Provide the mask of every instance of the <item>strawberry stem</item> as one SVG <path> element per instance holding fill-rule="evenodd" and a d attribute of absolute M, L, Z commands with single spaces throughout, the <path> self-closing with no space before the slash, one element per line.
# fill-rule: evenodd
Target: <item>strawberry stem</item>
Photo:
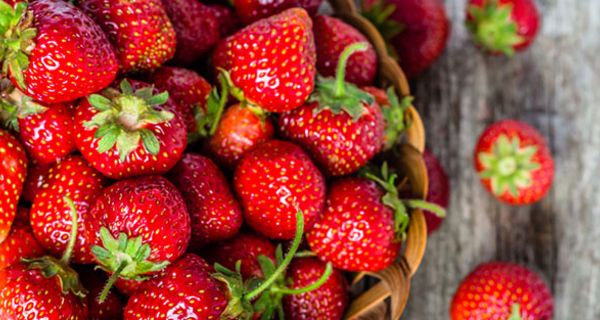
<path fill-rule="evenodd" d="M 120 276 L 122 272 L 125 268 L 127 264 L 124 260 L 119 266 L 115 272 L 110 276 L 107 282 L 103 288 L 100 295 L 98 301 L 101 305 L 105 301 L 111 289 L 116 281 Z"/>
<path fill-rule="evenodd" d="M 60 261 L 63 265 L 68 265 L 77 239 L 78 224 L 78 220 L 77 213 L 75 205 L 71 199 L 67 196 L 62 198 L 69 208 L 71 217 L 71 222 L 72 222 L 71 226 L 70 237 L 68 242 L 67 247 Z"/>
<path fill-rule="evenodd" d="M 309 285 L 305 287 L 296 289 L 284 288 L 273 288 L 273 292 L 278 292 L 287 295 L 297 295 L 312 291 L 317 289 L 323 285 L 329 278 L 333 270 L 331 263 L 327 263 L 325 270 L 321 276 L 316 281 Z"/>
<path fill-rule="evenodd" d="M 520 311 L 520 305 L 517 303 L 516 303 L 512 305 L 512 312 L 510 318 L 507 320 L 522 320 L 521 314 Z"/>
<path fill-rule="evenodd" d="M 420 209 L 428 211 L 433 213 L 440 218 L 445 218 L 446 216 L 446 212 L 444 208 L 436 204 L 419 199 L 403 199 L 402 201 L 407 205 L 405 206 L 415 209 Z"/>
<path fill-rule="evenodd" d="M 348 46 L 344 49 L 339 58 L 336 74 L 336 86 L 335 97 L 339 98 L 344 96 L 346 93 L 346 83 L 345 79 L 346 67 L 348 61 L 351 55 L 357 52 L 362 52 L 368 50 L 368 44 L 364 42 L 359 42 Z"/>

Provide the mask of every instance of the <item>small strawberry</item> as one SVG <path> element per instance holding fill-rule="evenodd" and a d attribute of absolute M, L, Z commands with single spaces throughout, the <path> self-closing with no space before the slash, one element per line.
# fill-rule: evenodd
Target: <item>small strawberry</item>
<path fill-rule="evenodd" d="M 192 234 L 190 245 L 191 249 L 197 249 L 209 243 L 223 240 L 233 237 L 238 233 L 243 221 L 242 212 L 238 202 L 233 195 L 227 180 L 221 171 L 210 159 L 200 155 L 187 153 L 169 174 L 170 179 L 180 190 L 190 212 Z"/>
<path fill-rule="evenodd" d="M 63 196 L 68 196 L 74 202 L 78 217 L 78 234 L 72 256 L 72 260 L 77 263 L 94 263 L 94 258 L 91 251 L 91 220 L 95 219 L 90 213 L 93 202 L 105 183 L 105 178 L 80 156 L 70 156 L 50 168 L 42 186 L 32 205 L 30 219 L 33 232 L 40 244 L 51 254 L 60 255 L 65 249 L 69 242 L 69 231 L 72 227 L 69 204 L 63 201 Z"/>
<path fill-rule="evenodd" d="M 0 28 L 0 33 L 6 38 L 0 46 L 0 60 L 3 60 L 3 73 L 8 73 L 15 86 L 19 88 L 35 100 L 45 103 L 53 103 L 71 101 L 102 89 L 113 81 L 118 70 L 116 58 L 110 43 L 98 25 L 77 8 L 67 1 L 55 0 L 33 0 L 28 4 L 22 1 L 13 8 L 2 2 L 0 9 L 5 19 Z"/>
<path fill-rule="evenodd" d="M 485 50 L 494 54 L 504 54 L 508 56 L 513 56 L 514 52 L 523 50 L 530 46 L 534 39 L 539 29 L 540 21 L 539 13 L 533 0 L 469 0 L 466 25 L 473 36 L 475 42 Z"/>
<path fill-rule="evenodd" d="M 15 221 L 8 236 L 0 245 L 0 270 L 15 264 L 20 263 L 21 259 L 32 258 L 40 256 L 44 253 L 43 249 L 38 243 L 33 235 L 30 227 L 27 222 L 23 222 L 14 220 Z"/>
<path fill-rule="evenodd" d="M 305 9 L 311 15 L 315 15 L 323 0 L 284 0 L 272 1 L 250 0 L 233 0 L 233 4 L 235 7 L 237 13 L 245 24 L 249 24 L 261 19 L 270 17 L 287 9 L 296 7 Z"/>
<path fill-rule="evenodd" d="M 412 105 L 413 97 L 411 96 L 405 96 L 400 101 L 393 87 L 388 88 L 387 91 L 374 87 L 363 87 L 362 90 L 372 95 L 377 103 L 381 108 L 385 123 L 385 130 L 383 146 L 383 150 L 390 150 L 400 142 L 403 132 L 411 125 L 405 115 L 407 109 Z"/>
<path fill-rule="evenodd" d="M 514 320 L 552 320 L 553 308 L 553 299 L 550 290 L 538 274 L 520 265 L 503 262 L 488 262 L 480 265 L 474 270 L 462 281 L 453 298 L 450 310 L 451 320 L 507 319 Z"/>
<path fill-rule="evenodd" d="M 106 280 L 106 275 L 99 271 L 94 270 L 90 268 L 86 268 L 79 272 L 81 280 L 89 292 L 87 295 L 87 301 L 89 314 L 88 317 L 89 320 L 119 320 L 123 319 L 123 313 L 124 305 L 119 296 L 115 290 L 111 290 L 103 303 L 98 302 Z"/>
<path fill-rule="evenodd" d="M 554 175 L 554 163 L 550 150 L 541 134 L 534 128 L 525 123 L 513 120 L 504 120 L 495 123 L 488 127 L 481 135 L 475 150 L 475 166 L 485 188 L 493 194 L 500 200 L 513 205 L 525 205 L 534 203 L 542 199 L 551 187 Z"/>
<path fill-rule="evenodd" d="M 355 43 L 363 43 L 367 44 L 367 49 L 352 55 L 347 62 L 345 80 L 349 82 L 360 86 L 364 86 L 372 84 L 375 78 L 378 66 L 377 55 L 367 38 L 356 29 L 350 25 L 337 18 L 321 15 L 314 18 L 314 24 L 313 28 L 317 53 L 317 70 L 321 76 L 330 77 L 335 76 L 340 56 L 346 47 Z"/>
<path fill-rule="evenodd" d="M 286 319 L 295 320 L 313 319 L 316 320 L 341 320 L 348 302 L 348 286 L 342 272 L 337 270 L 333 270 L 327 281 L 314 290 L 299 294 L 289 294 L 284 297 L 283 301 Z M 299 258 L 292 261 L 286 274 L 289 282 L 290 290 L 299 289 L 316 283 L 322 276 L 326 269 L 326 264 L 314 258 Z"/>
<path fill-rule="evenodd" d="M 293 8 L 268 18 L 258 21 L 239 31 L 225 41 L 225 59 L 217 64 L 230 72 L 231 83 L 235 88 L 232 93 L 238 100 L 253 104 L 271 112 L 281 112 L 293 109 L 303 104 L 314 89 L 316 54 L 311 20 L 304 9 Z"/>
<path fill-rule="evenodd" d="M 209 138 L 208 145 L 209 152 L 220 164 L 230 168 L 233 168 L 246 152 L 263 143 L 272 139 L 274 132 L 274 127 L 271 119 L 260 112 L 249 106 L 244 107 L 240 104 L 235 104 L 225 110 L 217 126 L 213 135 Z"/>
<path fill-rule="evenodd" d="M 355 86 L 344 81 L 344 70 L 349 57 L 356 51 L 368 49 L 368 45 L 364 43 L 356 43 L 346 48 L 340 57 L 336 79 L 330 78 L 320 78 L 317 83 L 317 89 L 310 102 L 297 109 L 282 114 L 279 120 L 279 127 L 284 136 L 304 147 L 328 175 L 337 176 L 345 175 L 355 172 L 366 164 L 382 147 L 384 140 L 384 119 L 379 105 L 374 101 L 373 97 Z"/>
<path fill-rule="evenodd" d="M 25 180 L 27 172 L 27 158 L 25 152 L 22 147 L 20 142 L 8 132 L 0 129 L 0 189 L 3 193 L 0 199 L 0 244 L 6 239 L 9 233 L 17 210 L 17 206 L 22 190 L 23 184 Z"/>
<path fill-rule="evenodd" d="M 99 171 L 108 177 L 116 179 L 142 175 L 167 173 L 181 157 L 187 143 L 187 133 L 177 107 L 168 97 L 167 91 L 156 95 L 156 90 L 149 86 L 134 90 L 133 83 L 137 87 L 144 86 L 140 82 L 132 83 L 125 79 L 120 84 L 120 90 L 112 88 L 107 89 L 101 94 L 94 94 L 83 100 L 78 107 L 75 116 L 75 141 L 78 148 L 86 159 Z"/>
<path fill-rule="evenodd" d="M 97 22 L 107 35 L 115 48 L 122 71 L 127 72 L 132 72 L 152 70 L 158 68 L 165 62 L 171 59 L 175 53 L 176 43 L 176 33 L 160 0 L 141 0 L 131 1 L 109 0 L 79 0 L 79 5 L 82 10 Z"/>
<path fill-rule="evenodd" d="M 306 224 L 306 231 L 310 229 L 323 210 L 326 188 L 324 178 L 307 154 L 299 147 L 289 142 L 273 140 L 261 145 L 250 151 L 242 158 L 235 171 L 234 180 L 234 185 L 243 206 L 245 220 L 253 229 L 270 238 L 277 239 L 289 239 L 293 237 L 296 223 L 295 214 L 297 210 L 302 210 Z"/>
<path fill-rule="evenodd" d="M 450 194 L 450 186 L 446 172 L 435 156 L 429 150 L 425 150 L 423 157 L 427 170 L 427 176 L 429 180 L 429 186 L 426 201 L 437 205 L 445 209 L 448 209 Z M 428 211 L 424 211 L 428 232 L 430 234 L 437 230 L 443 221 L 443 218 L 432 212 Z"/>
<path fill-rule="evenodd" d="M 220 37 L 224 37 L 229 36 L 239 29 L 240 25 L 239 19 L 232 9 L 227 6 L 219 4 L 207 4 L 213 10 L 214 14 L 217 18 L 219 26 Z"/>
<path fill-rule="evenodd" d="M 368 172 L 365 178 L 347 178 L 334 182 L 329 191 L 326 208 L 324 213 L 307 234 L 307 239 L 311 249 L 322 260 L 331 262 L 336 268 L 348 271 L 379 271 L 390 265 L 396 258 L 409 223 L 408 207 L 432 209 L 443 216 L 443 209 L 420 200 L 400 200 L 396 184 L 397 175 L 389 172 L 387 164 L 383 164 L 380 176 Z"/>
<path fill-rule="evenodd" d="M 388 44 L 388 48 L 397 58 L 405 74 L 411 78 L 421 73 L 437 60 L 445 48 L 450 32 L 450 23 L 442 0 L 365 0 L 363 4 L 363 15 L 372 21 L 382 34 Z"/>
<path fill-rule="evenodd" d="M 34 164 L 30 164 L 28 168 L 27 175 L 26 179 L 23 186 L 22 196 L 22 200 L 32 203 L 39 192 L 42 186 L 50 168 L 49 166 L 42 166 Z"/>
<path fill-rule="evenodd" d="M 101 192 L 91 210 L 91 214 L 95 219 L 92 253 L 95 255 L 97 262 L 102 269 L 112 274 L 101 296 L 101 303 L 114 282 L 120 278 L 138 283 L 145 280 L 147 276 L 159 271 L 182 255 L 187 248 L 190 238 L 190 218 L 181 194 L 167 179 L 159 176 L 149 176 L 119 181 Z"/>
<path fill-rule="evenodd" d="M 260 278 L 264 277 L 258 258 L 261 254 L 275 262 L 275 256 L 276 246 L 267 239 L 259 235 L 248 233 L 240 233 L 232 239 L 212 245 L 204 251 L 204 258 L 211 263 L 218 263 L 229 269 L 234 270 L 238 261 L 241 261 L 241 267 L 240 271 L 243 278 L 248 279 L 252 277 Z"/>

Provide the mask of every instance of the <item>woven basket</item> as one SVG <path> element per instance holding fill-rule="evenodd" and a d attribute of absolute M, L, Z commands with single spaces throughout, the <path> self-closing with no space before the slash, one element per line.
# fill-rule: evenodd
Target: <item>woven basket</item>
<path fill-rule="evenodd" d="M 359 291 L 350 304 L 346 314 L 346 319 L 391 319 L 395 320 L 400 318 L 408 300 L 411 278 L 417 270 L 423 258 L 427 240 L 427 230 L 423 212 L 419 210 L 412 210 L 410 223 L 407 233 L 407 238 L 403 245 L 403 250 L 395 263 L 384 270 L 376 273 L 364 272 L 355 275 L 352 282 L 354 292 Z M 405 142 L 397 146 L 386 159 L 391 166 L 398 171 L 400 177 L 404 178 L 404 188 L 409 188 L 413 195 L 420 198 L 425 198 L 428 188 L 428 179 L 425 164 L 422 158 L 422 153 L 425 146 L 425 134 L 423 124 L 417 111 L 412 105 L 405 113 L 410 125 L 405 134 Z M 334 11 L 334 15 L 361 31 L 370 41 L 378 55 L 378 80 L 382 86 L 392 85 L 400 97 L 410 95 L 410 89 L 406 76 L 395 60 L 389 56 L 384 39 L 375 27 L 359 13 L 353 0 L 329 0 Z"/>

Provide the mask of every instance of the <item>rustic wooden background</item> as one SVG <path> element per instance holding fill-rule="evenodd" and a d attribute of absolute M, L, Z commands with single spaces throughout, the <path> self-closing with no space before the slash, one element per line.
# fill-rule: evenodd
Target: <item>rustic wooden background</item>
<path fill-rule="evenodd" d="M 413 81 L 412 86 L 418 108 L 423 114 L 428 135 L 428 144 L 449 172 L 453 189 L 448 217 L 440 231 L 430 238 L 425 259 L 413 283 L 405 319 L 428 320 L 448 319 L 449 304 L 460 279 L 479 263 L 494 259 L 520 262 L 540 271 L 549 283 L 555 295 L 555 319 L 600 319 L 600 0 L 538 0 L 544 21 L 541 33 L 531 49 L 511 59 L 486 56 L 473 47 L 463 23 L 466 0 L 446 0 L 447 11 L 453 23 L 450 42 L 443 57 L 424 75 Z M 549 141 L 555 157 L 557 168 L 553 189 L 541 203 L 527 207 L 517 208 L 497 203 L 480 185 L 472 165 L 472 152 L 478 136 L 488 123 L 505 118 L 521 119 L 537 127 Z"/>

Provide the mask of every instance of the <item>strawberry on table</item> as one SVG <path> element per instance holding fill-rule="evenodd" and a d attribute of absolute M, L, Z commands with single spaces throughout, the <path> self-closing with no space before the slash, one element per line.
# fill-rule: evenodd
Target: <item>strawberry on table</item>
<path fill-rule="evenodd" d="M 46 103 L 53 103 L 71 101 L 102 89 L 112 82 L 116 76 L 118 69 L 115 54 L 107 38 L 98 25 L 77 8 L 67 1 L 55 0 L 32 0 L 29 4 L 20 1 L 14 9 L 0 1 L 0 10 L 10 23 L 0 25 L 0 33 L 9 37 L 0 47 L 0 60 L 3 60 L 3 71 L 8 73 L 15 86 L 34 99 Z"/>
<path fill-rule="evenodd" d="M 503 120 L 490 125 L 481 135 L 475 150 L 475 167 L 485 188 L 502 201 L 514 205 L 525 205 L 535 203 L 544 197 L 552 185 L 554 174 L 554 162 L 550 150 L 541 134 L 534 128 L 527 124 L 516 120 Z"/>
<path fill-rule="evenodd" d="M 19 264 L 22 258 L 32 258 L 40 256 L 44 253 L 44 249 L 40 246 L 32 233 L 31 229 L 27 222 L 15 221 L 8 236 L 4 241 L 0 243 L 0 270 L 15 264 Z"/>
<path fill-rule="evenodd" d="M 310 15 L 316 14 L 318 9 L 322 2 L 322 0 L 283 0 L 273 1 L 251 0 L 233 0 L 233 4 L 235 7 L 237 13 L 245 24 L 249 24 L 261 19 L 266 18 L 281 12 L 287 9 L 296 7 L 305 9 Z"/>
<path fill-rule="evenodd" d="M 507 319 L 514 320 L 552 320 L 553 308 L 553 299 L 550 290 L 538 274 L 520 265 L 504 262 L 490 262 L 479 265 L 462 281 L 453 298 L 450 310 L 451 320 Z"/>
<path fill-rule="evenodd" d="M 27 173 L 27 157 L 20 142 L 7 131 L 0 129 L 0 189 L 2 193 L 0 197 L 0 244 L 4 241 L 9 234 L 17 209 L 17 205 L 20 198 L 23 186 Z"/>
<path fill-rule="evenodd" d="M 155 89 L 140 82 L 131 83 L 126 79 L 120 82 L 120 89 L 108 88 L 100 94 L 94 94 L 80 102 L 75 115 L 75 142 L 82 155 L 100 172 L 110 178 L 119 179 L 142 175 L 167 173 L 180 158 L 187 144 L 187 133 L 177 105 L 169 99 L 168 91 L 158 94 Z"/>

